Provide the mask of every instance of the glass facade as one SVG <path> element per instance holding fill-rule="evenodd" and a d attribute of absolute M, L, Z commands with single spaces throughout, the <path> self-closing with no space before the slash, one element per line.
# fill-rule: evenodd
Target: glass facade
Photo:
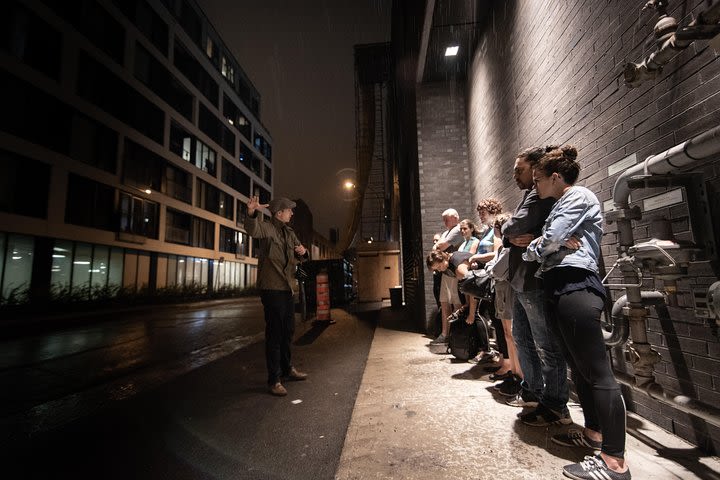
<path fill-rule="evenodd" d="M 10 234 L 4 236 L 3 241 L 4 245 L 2 262 L 3 264 L 1 286 L 2 297 L 3 301 L 10 303 L 21 302 L 25 300 L 29 290 L 32 274 L 32 270 L 34 247 L 34 238 L 27 236 Z"/>
<path fill-rule="evenodd" d="M 243 231 L 247 197 L 256 190 L 265 203 L 271 198 L 270 138 L 259 120 L 259 94 L 194 0 L 110 0 L 106 2 L 79 0 L 67 5 L 47 0 L 29 3 L 10 0 L 6 8 L 8 32 L 0 41 L 0 51 L 7 61 L 0 68 L 2 114 L 0 134 L 0 213 L 12 217 L 0 233 L 0 303 L 27 301 L 29 296 L 83 299 L 106 295 L 121 288 L 131 290 L 170 285 L 212 287 L 249 285 L 254 278 L 250 246 L 253 240 Z M 177 39 L 181 28 L 190 38 Z M 164 253 L 171 242 L 174 255 Z M 12 229 L 22 224 L 22 235 Z M 33 282 L 33 271 L 43 273 Z"/>

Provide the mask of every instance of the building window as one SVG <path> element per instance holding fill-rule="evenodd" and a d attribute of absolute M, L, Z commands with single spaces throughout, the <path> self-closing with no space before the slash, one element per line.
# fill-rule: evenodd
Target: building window
<path fill-rule="evenodd" d="M 235 156 L 235 136 L 230 129 L 207 108 L 202 104 L 200 104 L 198 125 L 200 129 L 214 141 L 233 156 Z"/>
<path fill-rule="evenodd" d="M 229 161 L 223 158 L 222 162 L 221 181 L 240 193 L 248 197 L 250 196 L 250 177 Z"/>
<path fill-rule="evenodd" d="M 214 222 L 209 221 L 198 217 L 192 217 L 192 246 L 207 249 L 214 249 Z"/>
<path fill-rule="evenodd" d="M 265 203 L 270 203 L 271 196 L 269 191 L 255 184 L 254 189 L 255 193 L 259 198 L 260 203 L 266 204 Z"/>
<path fill-rule="evenodd" d="M 247 242 L 247 235 L 239 231 L 220 225 L 219 251 L 234 254 L 241 256 L 246 256 L 248 247 Z"/>
<path fill-rule="evenodd" d="M 244 223 L 247 216 L 247 205 L 245 201 L 241 200 L 237 200 L 237 211 L 236 224 L 239 226 L 244 226 Z"/>
<path fill-rule="evenodd" d="M 168 208 L 166 214 L 166 242 L 188 245 L 190 245 L 190 234 L 192 222 L 192 215 Z"/>
<path fill-rule="evenodd" d="M 265 140 L 263 136 L 255 132 L 254 139 L 254 145 L 257 150 L 269 161 L 271 161 L 272 151 L 269 143 Z"/>
<path fill-rule="evenodd" d="M 41 218 L 47 218 L 49 185 L 50 179 L 50 165 L 4 150 L 0 150 L 0 211 L 20 215 Z"/>
<path fill-rule="evenodd" d="M 202 170 L 208 172 L 211 176 L 216 176 L 216 152 L 204 143 L 193 136 L 176 123 L 172 121 L 170 136 L 170 150 L 185 160 L 193 164 Z"/>
<path fill-rule="evenodd" d="M 116 162 L 118 146 L 118 136 L 117 132 L 78 112 L 74 112 L 72 119 L 72 124 L 69 155 L 74 159 L 114 174 L 116 170 Z"/>
<path fill-rule="evenodd" d="M 149 4 L 144 0 L 112 0 L 114 5 L 125 14 L 125 15 L 152 44 L 167 58 L 168 53 L 168 26 Z"/>
<path fill-rule="evenodd" d="M 54 0 L 43 0 L 43 3 L 57 15 L 72 25 L 95 45 L 117 63 L 122 65 L 124 55 L 125 37 L 125 31 L 121 24 L 95 0 L 81 0 L 69 2 L 58 2 Z"/>
<path fill-rule="evenodd" d="M 113 231 L 114 191 L 112 187 L 94 181 L 74 174 L 69 174 L 68 179 L 65 218 L 65 223 Z"/>
<path fill-rule="evenodd" d="M 239 108 L 225 93 L 223 96 L 223 113 L 229 124 L 235 127 L 246 139 L 251 140 L 251 125 L 249 121 L 241 112 Z"/>
<path fill-rule="evenodd" d="M 32 268 L 34 249 L 34 238 L 27 236 L 8 234 L 10 235 L 0 235 L 0 258 L 2 264 L 0 270 L 1 302 L 10 304 L 23 303 L 27 300 L 32 276 Z"/>
<path fill-rule="evenodd" d="M 139 43 L 136 43 L 134 76 L 139 80 L 169 105 L 190 121 L 192 121 L 193 101 L 193 96 L 188 90 L 184 88 L 174 75 L 169 72 L 153 55 Z"/>
<path fill-rule="evenodd" d="M 56 98 L 5 71 L 0 68 L 0 83 L 3 87 L 0 91 L 0 102 L 2 106 L 2 115 L 0 115 L 0 130 L 19 137 L 59 153 L 67 155 L 70 136 L 71 121 L 73 109 Z"/>
<path fill-rule="evenodd" d="M 78 95 L 135 129 L 162 146 L 164 133 L 164 112 L 118 77 L 107 68 L 92 58 L 85 52 L 81 52 L 78 64 L 78 70 L 77 91 Z"/>
<path fill-rule="evenodd" d="M 51 276 L 51 291 L 54 297 L 63 297 L 68 295 L 72 298 L 80 297 L 88 299 L 104 293 L 109 286 L 116 289 L 122 285 L 122 279 L 124 259 L 124 249 L 62 240 L 56 240 L 53 248 Z"/>
<path fill-rule="evenodd" d="M 230 195 L 200 179 L 197 179 L 196 200 L 196 206 L 213 213 L 232 220 L 234 211 L 234 198 Z"/>
<path fill-rule="evenodd" d="M 209 249 L 214 249 L 214 223 L 170 208 L 168 207 L 166 217 L 166 240 L 167 242 L 180 244 Z"/>
<path fill-rule="evenodd" d="M 4 35 L 0 36 L 0 49 L 53 79 L 59 81 L 62 46 L 62 35 L 43 20 L 23 6 L 13 1 L 5 5 L 6 14 L 1 24 Z"/>
<path fill-rule="evenodd" d="M 180 41 L 176 37 L 174 48 L 174 63 L 177 68 L 213 105 L 217 106 L 219 97 L 219 87 L 212 77 L 194 57 L 189 52 Z"/>
<path fill-rule="evenodd" d="M 182 201 L 186 203 L 190 204 L 192 200 L 192 175 L 182 169 L 167 163 L 165 166 L 165 174 L 163 180 L 162 192 L 171 197 Z"/>
<path fill-rule="evenodd" d="M 234 83 L 235 77 L 235 69 L 225 55 L 223 55 L 222 58 L 221 74 L 226 78 L 231 85 L 235 84 Z"/>
<path fill-rule="evenodd" d="M 215 42 L 209 35 L 206 39 L 206 46 L 205 50 L 207 56 L 213 64 L 217 67 L 218 65 L 219 54 L 219 50 L 217 46 L 217 42 Z"/>
<path fill-rule="evenodd" d="M 127 138 L 124 145 L 123 180 L 125 184 L 136 186 L 143 190 L 150 189 L 157 191 L 161 190 L 163 172 L 166 161 L 160 156 Z"/>
<path fill-rule="evenodd" d="M 174 122 L 171 122 L 170 141 L 170 150 L 179 156 L 184 160 L 193 164 L 192 157 L 192 144 L 194 137 L 178 124 Z"/>
<path fill-rule="evenodd" d="M 213 176 L 216 174 L 216 152 L 201 141 L 196 139 L 195 160 L 195 164 L 197 167 Z"/>
<path fill-rule="evenodd" d="M 119 227 L 121 232 L 128 233 L 154 239 L 158 239 L 158 217 L 159 207 L 157 203 L 135 196 L 129 194 L 125 192 L 120 192 L 120 223 Z"/>
<path fill-rule="evenodd" d="M 241 141 L 240 146 L 239 160 L 241 164 L 245 166 L 248 170 L 250 169 L 251 161 L 253 154 L 251 149 Z"/>

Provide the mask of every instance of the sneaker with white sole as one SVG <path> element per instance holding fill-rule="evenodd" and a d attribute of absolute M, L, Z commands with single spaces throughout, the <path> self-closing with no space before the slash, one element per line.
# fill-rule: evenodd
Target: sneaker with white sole
<path fill-rule="evenodd" d="M 583 461 L 563 467 L 563 474 L 567 477 L 577 480 L 631 480 L 631 474 L 629 469 L 621 473 L 610 470 L 600 454 L 593 456 L 585 456 Z"/>
<path fill-rule="evenodd" d="M 539 404 L 536 409 L 519 417 L 524 424 L 531 426 L 542 427 L 557 424 L 569 425 L 573 423 L 572 419 L 568 410 L 567 409 L 563 412 L 558 412 L 546 407 L 542 404 Z"/>
<path fill-rule="evenodd" d="M 584 434 L 584 430 L 582 429 L 571 428 L 565 433 L 554 435 L 551 439 L 553 443 L 564 446 L 571 447 L 576 447 L 589 448 L 599 450 L 602 445 L 601 441 L 592 440 Z"/>
<path fill-rule="evenodd" d="M 522 389 L 514 398 L 508 399 L 505 403 L 510 406 L 522 408 L 532 408 L 537 407 L 539 403 L 537 397 L 532 393 L 524 389 Z"/>

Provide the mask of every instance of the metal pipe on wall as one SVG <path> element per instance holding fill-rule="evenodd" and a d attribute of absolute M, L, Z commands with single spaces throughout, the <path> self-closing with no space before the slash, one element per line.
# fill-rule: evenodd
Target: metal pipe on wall
<path fill-rule="evenodd" d="M 720 19 L 720 2 L 716 2 L 703 12 L 687 26 L 679 28 L 674 18 L 668 16 L 666 12 L 667 1 L 652 0 L 645 5 L 644 10 L 652 6 L 658 9 L 660 18 L 655 27 L 655 32 L 658 46 L 655 51 L 650 54 L 640 63 L 629 63 L 625 65 L 624 72 L 625 83 L 630 87 L 636 87 L 640 85 L 646 80 L 654 78 L 662 71 L 663 66 L 670 62 L 676 55 L 697 40 L 709 38 L 714 30 L 708 31 L 708 27 L 713 26 L 717 28 L 717 24 Z"/>
<path fill-rule="evenodd" d="M 619 372 L 615 372 L 616 381 L 632 389 L 664 404 L 688 414 L 698 417 L 720 428 L 720 409 L 697 401 L 684 395 L 671 396 L 666 393 L 661 385 L 654 382 L 645 384 L 641 386 L 636 384 L 634 377 L 626 373 Z"/>
<path fill-rule="evenodd" d="M 659 154 L 648 157 L 645 161 L 628 169 L 619 176 L 615 183 L 613 190 L 614 211 L 607 213 L 608 221 L 617 221 L 618 233 L 618 257 L 627 261 L 621 262 L 623 282 L 626 292 L 621 306 L 623 326 L 627 318 L 627 326 L 632 343 L 629 349 L 634 372 L 634 378 L 617 371 L 616 376 L 626 384 L 670 405 L 703 418 L 708 417 L 714 422 L 718 421 L 717 413 L 708 414 L 708 407 L 685 398 L 681 401 L 664 393 L 662 387 L 655 383 L 654 366 L 661 358 L 648 342 L 646 321 L 648 314 L 641 289 L 641 275 L 628 253 L 629 248 L 635 243 L 631 221 L 641 218 L 641 213 L 637 207 L 630 209 L 629 202 L 631 188 L 629 183 L 632 178 L 666 174 L 694 164 L 720 155 L 720 125 L 673 147 Z"/>

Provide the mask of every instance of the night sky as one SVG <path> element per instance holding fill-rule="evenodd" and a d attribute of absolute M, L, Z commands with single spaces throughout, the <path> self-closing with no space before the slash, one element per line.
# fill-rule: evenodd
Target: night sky
<path fill-rule="evenodd" d="M 319 0 L 302 2 L 291 0 L 233 1 L 229 0 L 197 0 L 214 27 L 261 95 L 261 120 L 273 138 L 273 177 L 275 195 L 304 199 L 313 213 L 315 230 L 327 237 L 330 227 L 338 227 L 343 235 L 349 216 L 350 204 L 344 201 L 338 171 L 355 167 L 355 119 L 353 45 L 389 41 L 391 0 Z"/>

